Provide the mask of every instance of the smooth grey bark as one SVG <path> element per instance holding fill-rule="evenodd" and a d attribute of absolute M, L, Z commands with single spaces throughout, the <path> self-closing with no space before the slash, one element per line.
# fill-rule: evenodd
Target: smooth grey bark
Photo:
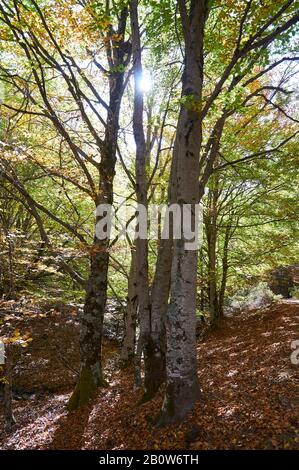
<path fill-rule="evenodd" d="M 150 393 L 148 398 L 152 398 L 166 379 L 166 318 L 170 287 L 171 268 L 172 258 L 172 240 L 161 239 L 158 251 L 158 255 L 156 269 L 152 287 L 151 296 L 151 353 L 150 369 L 148 373 L 150 384 Z"/>
<path fill-rule="evenodd" d="M 136 194 L 138 206 L 142 206 L 147 213 L 148 205 L 148 192 L 147 169 L 148 154 L 147 150 L 143 119 L 144 105 L 143 93 L 139 85 L 142 74 L 141 46 L 138 13 L 138 0 L 132 0 L 130 3 L 130 10 L 132 37 L 132 49 L 134 81 L 134 100 L 133 123 L 133 131 L 136 148 L 135 167 L 136 189 Z M 147 372 L 149 369 L 149 364 L 151 353 L 151 313 L 148 270 L 148 242 L 147 237 L 137 234 L 136 241 L 136 267 L 138 302 L 139 328 L 139 335 L 136 356 L 136 376 L 135 385 L 140 386 L 140 368 L 141 354 L 143 351 L 145 374 L 145 380 L 144 382 L 145 394 L 150 383 Z"/>
<path fill-rule="evenodd" d="M 134 360 L 136 341 L 136 334 L 137 312 L 138 301 L 137 290 L 136 267 L 136 253 L 134 245 L 131 249 L 131 262 L 128 283 L 127 310 L 126 311 L 124 325 L 124 333 L 122 345 L 120 358 L 122 363 L 125 365 L 131 364 Z"/>
<path fill-rule="evenodd" d="M 200 283 L 201 283 L 199 300 L 200 304 L 200 308 L 201 312 L 204 312 L 205 306 L 205 293 L 204 274 L 204 252 L 203 247 L 201 247 L 199 255 L 199 267 Z M 202 315 L 201 318 L 202 322 L 204 321 L 204 317 Z"/>
<path fill-rule="evenodd" d="M 144 357 L 144 388 L 145 392 L 142 401 L 151 399 L 165 380 L 165 317 L 168 303 L 170 278 L 172 242 L 168 240 L 161 240 L 159 250 L 155 275 L 150 296 L 148 273 L 148 240 L 136 239 L 137 279 L 139 326 L 140 333 L 137 346 L 135 366 L 135 386 L 141 386 L 141 353 Z M 132 51 L 135 81 L 133 127 L 136 146 L 136 192 L 138 204 L 142 204 L 147 210 L 148 206 L 148 189 L 147 170 L 150 160 L 150 152 L 156 133 L 156 129 L 152 130 L 149 118 L 146 138 L 143 123 L 143 94 L 138 85 L 142 72 L 140 34 L 138 20 L 138 0 L 131 0 Z M 149 111 L 151 112 L 151 103 Z"/>
<path fill-rule="evenodd" d="M 230 227 L 227 227 L 225 232 L 222 259 L 222 273 L 220 289 L 219 296 L 219 306 L 218 304 L 219 312 L 219 317 L 221 318 L 223 317 L 224 305 L 224 301 L 226 289 L 228 273 L 229 269 L 228 259 L 229 249 L 229 243 L 231 234 L 229 233 L 231 232 Z"/>
<path fill-rule="evenodd" d="M 217 203 L 218 199 L 217 174 L 215 180 L 215 186 L 209 190 L 207 212 L 205 224 L 206 228 L 208 252 L 208 270 L 209 292 L 209 307 L 211 327 L 214 329 L 218 327 L 220 319 L 218 300 L 217 277 L 217 263 L 216 265 L 217 257 L 217 238 L 218 234 L 217 225 Z"/>
<path fill-rule="evenodd" d="M 173 221 L 172 217 L 165 217 L 163 229 L 159 237 L 158 253 L 154 278 L 153 280 L 151 294 L 151 331 L 152 351 L 151 366 L 148 375 L 151 382 L 151 393 L 150 398 L 157 392 L 160 387 L 166 380 L 166 320 L 168 304 L 170 292 L 172 259 L 173 253 Z M 168 204 L 170 205 L 175 201 L 176 179 L 176 161 L 174 155 L 172 160 L 170 176 L 168 187 Z M 162 237 L 162 234 L 168 226 L 169 238 Z"/>
<path fill-rule="evenodd" d="M 174 247 L 171 276 L 170 304 L 168 309 L 166 326 L 167 336 L 167 346 L 166 363 L 167 381 L 166 394 L 161 413 L 159 424 L 163 425 L 179 421 L 192 409 L 200 394 L 197 370 L 196 343 L 196 283 L 198 250 L 187 250 L 185 244 L 184 233 L 181 239 L 174 239 Z M 199 157 L 202 135 L 202 124 L 200 114 L 203 78 L 203 50 L 204 28 L 208 10 L 208 2 L 204 0 L 192 0 L 189 13 L 186 4 L 183 0 L 178 0 L 185 42 L 185 61 L 182 82 L 182 103 L 177 128 L 177 133 L 174 148 L 174 157 L 176 168 L 174 180 L 175 190 L 174 194 L 176 203 L 182 208 L 184 204 L 190 204 L 192 208 L 192 222 L 196 224 L 195 206 L 199 201 L 199 187 L 198 183 L 200 174 Z"/>

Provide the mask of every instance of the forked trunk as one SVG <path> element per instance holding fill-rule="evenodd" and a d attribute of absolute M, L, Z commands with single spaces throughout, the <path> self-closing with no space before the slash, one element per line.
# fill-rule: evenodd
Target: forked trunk
<path fill-rule="evenodd" d="M 141 354 L 143 351 L 145 374 L 145 395 L 147 391 L 146 387 L 148 383 L 146 379 L 152 353 L 151 336 L 151 326 L 150 322 L 151 314 L 148 271 L 148 251 L 147 228 L 148 195 L 147 164 L 148 158 L 143 122 L 143 116 L 144 106 L 143 93 L 139 83 L 142 76 L 141 46 L 138 15 L 138 0 L 131 0 L 130 5 L 130 9 L 132 36 L 132 46 L 134 81 L 134 101 L 133 124 L 133 130 L 136 149 L 135 167 L 136 187 L 136 193 L 138 205 L 139 219 L 138 223 L 139 229 L 136 238 L 136 267 L 137 281 L 138 303 L 139 325 L 140 331 L 136 356 L 136 376 L 135 385 L 140 386 L 140 370 Z M 142 226 L 141 216 L 143 212 L 143 222 L 147 227 Z"/>

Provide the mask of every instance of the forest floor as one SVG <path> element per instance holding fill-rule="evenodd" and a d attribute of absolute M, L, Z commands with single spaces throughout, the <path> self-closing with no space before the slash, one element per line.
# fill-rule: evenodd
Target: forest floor
<path fill-rule="evenodd" d="M 76 380 L 76 371 L 78 367 L 78 324 L 76 308 L 65 311 L 52 310 L 44 314 L 33 306 L 4 303 L 0 304 L 0 313 L 5 314 L 4 328 L 8 330 L 19 329 L 21 333 L 28 332 L 34 340 L 14 356 L 14 411 L 17 423 L 11 433 L 3 431 L 0 437 L 0 449 L 261 449 L 299 449 L 299 366 L 291 363 L 291 341 L 299 339 L 299 302 L 283 301 L 271 309 L 225 319 L 221 329 L 198 344 L 199 377 L 202 390 L 201 400 L 183 424 L 158 430 L 152 423 L 161 406 L 163 391 L 151 402 L 138 406 L 140 391 L 133 391 L 133 376 L 131 370 L 118 370 L 118 346 L 116 342 L 106 340 L 104 347 L 105 369 L 109 387 L 98 390 L 90 404 L 78 411 L 67 413 L 65 405 Z M 0 402 L 0 431 L 4 428 L 2 406 Z"/>

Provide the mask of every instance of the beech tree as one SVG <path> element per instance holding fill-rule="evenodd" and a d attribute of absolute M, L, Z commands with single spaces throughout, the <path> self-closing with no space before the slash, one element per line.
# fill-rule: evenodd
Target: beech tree
<path fill-rule="evenodd" d="M 20 64 L 24 63 L 21 72 L 14 73 L 13 67 L 1 66 L 6 81 L 23 97 L 20 107 L 2 104 L 13 112 L 42 117 L 49 120 L 70 150 L 75 164 L 81 168 L 88 186 L 83 189 L 94 202 L 95 208 L 102 204 L 113 204 L 113 181 L 115 168 L 121 99 L 125 88 L 125 71 L 130 59 L 130 48 L 125 37 L 128 12 L 126 7 L 113 11 L 108 4 L 104 11 L 93 6 L 86 1 L 81 4 L 88 13 L 87 22 L 94 23 L 99 28 L 98 45 L 94 50 L 89 49 L 90 37 L 85 46 L 85 53 L 92 66 L 107 78 L 108 91 L 106 96 L 97 90 L 97 86 L 68 48 L 68 37 L 64 37 L 65 32 L 62 28 L 57 39 L 52 30 L 55 8 L 41 6 L 34 0 L 30 2 L 2 2 L 0 6 L 0 18 L 8 38 L 17 46 L 17 54 L 21 55 Z M 101 359 L 101 343 L 103 319 L 106 302 L 107 280 L 109 257 L 108 247 L 109 243 L 108 236 L 101 240 L 95 235 L 90 250 L 90 275 L 85 285 L 86 293 L 84 314 L 82 320 L 80 347 L 81 351 L 81 373 L 79 382 L 69 403 L 70 410 L 87 402 L 96 387 L 105 383 L 102 372 Z M 70 116 L 64 116 L 63 106 L 59 110 L 51 97 L 51 83 L 56 73 L 61 80 L 60 86 L 66 89 L 66 99 L 73 103 L 75 110 Z M 77 24 L 76 1 L 61 7 L 60 15 Z M 84 136 L 81 142 L 76 137 L 77 131 L 76 126 L 69 126 L 68 119 L 80 120 Z M 98 61 L 97 52 L 104 47 L 104 66 Z M 115 15 L 117 25 L 115 30 L 110 22 L 110 15 Z M 85 149 L 85 140 L 92 151 L 92 156 Z M 89 33 L 85 28 L 80 34 Z M 100 217 L 99 215 L 95 221 L 95 228 Z M 80 5 L 79 14 L 83 10 Z"/>
<path fill-rule="evenodd" d="M 298 22 L 298 13 L 293 9 L 293 15 L 284 17 L 284 13 L 295 6 L 293 2 L 282 3 L 268 20 L 254 26 L 256 31 L 247 37 L 246 21 L 252 13 L 252 2 L 248 2 L 243 10 L 233 39 L 235 43 L 232 54 L 214 88 L 203 99 L 204 55 L 204 37 L 209 8 L 208 2 L 190 2 L 189 10 L 185 3 L 178 1 L 184 44 L 184 68 L 182 78 L 182 102 L 177 126 L 173 157 L 175 167 L 174 172 L 174 199 L 180 204 L 196 204 L 201 200 L 206 185 L 212 173 L 219 149 L 221 138 L 226 120 L 235 113 L 238 107 L 237 102 L 225 104 L 220 115 L 217 119 L 203 151 L 201 151 L 201 139 L 204 120 L 209 117 L 211 109 L 223 92 L 228 97 L 241 87 L 242 95 L 250 83 L 266 73 L 267 68 L 250 77 L 246 77 L 253 64 L 263 57 L 265 49 L 278 37 Z M 174 241 L 174 252 L 172 262 L 170 302 L 167 317 L 167 388 L 160 423 L 163 424 L 182 419 L 193 406 L 199 395 L 199 387 L 197 373 L 195 331 L 197 252 L 185 250 L 185 239 Z M 265 88 L 261 88 L 244 97 L 243 105 Z M 268 66 L 274 68 L 284 58 Z"/>
<path fill-rule="evenodd" d="M 260 200 L 270 207 L 265 223 L 278 219 L 285 221 L 269 195 L 273 191 L 282 200 L 289 181 L 278 168 L 295 168 L 293 145 L 298 134 L 292 85 L 296 71 L 296 34 L 299 17 L 296 0 L 262 1 L 201 0 L 156 2 L 151 0 L 42 2 L 37 0 L 0 0 L 0 78 L 5 90 L 1 106 L 1 128 L 0 168 L 5 200 L 12 197 L 13 209 L 20 205 L 35 230 L 32 236 L 59 269 L 85 291 L 84 311 L 80 320 L 80 378 L 68 404 L 70 411 L 85 404 L 99 386 L 107 385 L 102 368 L 101 354 L 104 317 L 109 289 L 122 306 L 127 300 L 122 362 L 135 361 L 135 385 L 144 387 L 143 401 L 150 400 L 165 382 L 165 398 L 156 424 L 165 425 L 183 420 L 200 397 L 196 337 L 198 309 L 208 307 L 212 327 L 219 326 L 226 294 L 231 287 L 229 276 L 238 276 L 234 264 L 246 265 L 244 238 L 251 238 L 246 230 L 259 225 L 253 207 Z M 192 227 L 198 226 L 198 205 L 204 206 L 205 237 L 203 246 L 190 248 L 190 239 L 181 227 L 180 239 L 175 237 L 172 216 L 160 217 L 158 241 L 138 236 L 138 211 L 149 208 L 153 202 L 175 205 L 182 211 L 188 207 Z M 120 240 L 120 233 L 111 241 L 108 224 L 103 237 L 97 236 L 97 228 L 105 219 L 105 208 L 115 206 L 120 195 L 128 205 L 137 205 L 136 213 L 124 223 L 137 235 Z M 13 255 L 8 234 L 10 228 L 2 216 L 9 254 L 9 291 L 15 290 L 13 275 Z M 62 235 L 68 238 L 68 244 L 85 256 L 65 258 L 59 254 Z M 161 234 L 168 224 L 169 236 L 166 240 Z M 285 205 L 285 211 L 291 219 L 290 202 Z M 146 83 L 146 72 L 151 73 L 152 83 Z M 55 238 L 50 232 L 53 225 L 57 232 Z"/>

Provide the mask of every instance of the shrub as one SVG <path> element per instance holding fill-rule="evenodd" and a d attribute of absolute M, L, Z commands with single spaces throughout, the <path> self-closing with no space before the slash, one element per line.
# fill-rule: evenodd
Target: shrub
<path fill-rule="evenodd" d="M 293 287 L 290 291 L 291 297 L 295 299 L 299 299 L 299 286 L 295 286 L 297 287 Z"/>

